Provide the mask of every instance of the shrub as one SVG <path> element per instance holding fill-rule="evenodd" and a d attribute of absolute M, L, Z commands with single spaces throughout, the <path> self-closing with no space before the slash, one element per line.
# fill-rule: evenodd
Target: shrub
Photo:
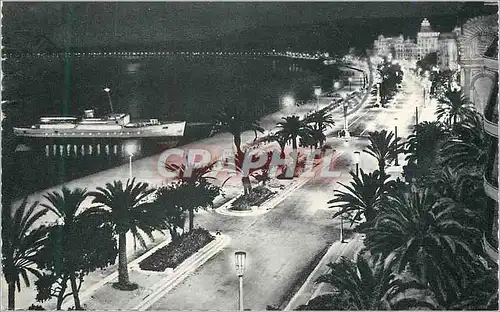
<path fill-rule="evenodd" d="M 47 310 L 45 309 L 40 305 L 31 304 L 33 305 L 29 306 L 27 310 Z"/>
<path fill-rule="evenodd" d="M 260 205 L 277 193 L 272 191 L 267 188 L 268 187 L 262 186 L 258 186 L 253 188 L 251 192 L 245 195 L 240 196 L 234 201 L 230 210 L 243 211 L 251 210 L 251 206 L 258 206 Z"/>
<path fill-rule="evenodd" d="M 181 235 L 179 240 L 175 243 L 171 242 L 166 246 L 158 250 L 146 259 L 139 263 L 139 267 L 143 270 L 158 271 L 164 271 L 168 268 L 172 268 L 174 269 L 185 260 L 212 241 L 214 238 L 206 229 L 196 228 L 189 232 Z"/>

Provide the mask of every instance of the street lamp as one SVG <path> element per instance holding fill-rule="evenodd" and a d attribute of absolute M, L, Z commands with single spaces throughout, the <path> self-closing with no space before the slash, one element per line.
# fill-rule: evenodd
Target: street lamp
<path fill-rule="evenodd" d="M 381 106 L 381 95 L 380 93 L 381 89 L 380 91 L 381 87 L 381 83 L 377 83 L 377 96 L 376 103 Z"/>
<path fill-rule="evenodd" d="M 240 251 L 236 252 L 235 253 L 235 257 L 236 271 L 239 281 L 239 309 L 240 311 L 244 311 L 243 302 L 243 276 L 245 267 L 246 257 L 246 252 Z"/>
<path fill-rule="evenodd" d="M 288 95 L 281 98 L 280 99 L 280 105 L 282 108 L 289 109 L 289 108 L 294 106 L 295 104 L 295 100 L 292 96 Z"/>
<path fill-rule="evenodd" d="M 112 113 L 114 113 L 112 102 L 110 94 L 111 89 L 107 87 L 106 87 L 103 89 L 107 94 L 110 106 L 111 112 Z"/>
<path fill-rule="evenodd" d="M 395 127 L 395 144 L 397 148 L 398 131 L 397 126 L 397 125 Z M 395 164 L 393 165 L 398 166 L 399 166 L 398 157 L 398 151 L 396 150 L 395 160 Z M 398 120 L 396 117 L 395 120 Z"/>
<path fill-rule="evenodd" d="M 317 99 L 317 105 L 316 110 L 318 110 L 319 106 L 319 98 L 322 92 L 321 87 L 319 86 L 315 86 L 314 89 L 314 94 L 316 95 Z"/>
<path fill-rule="evenodd" d="M 361 152 L 357 151 L 355 152 L 354 153 L 354 160 L 356 167 L 356 176 L 360 177 L 359 176 L 359 169 L 360 157 L 360 153 Z"/>
<path fill-rule="evenodd" d="M 343 102 L 344 121 L 344 134 L 346 138 L 349 138 L 350 136 L 348 128 L 347 117 L 347 110 L 348 106 L 347 101 L 345 98 Z"/>
<path fill-rule="evenodd" d="M 128 143 L 125 148 L 127 153 L 129 156 L 129 179 L 132 180 L 132 159 L 134 155 L 137 150 L 137 147 L 135 143 Z"/>
<path fill-rule="evenodd" d="M 349 91 L 352 91 L 351 84 L 353 80 L 353 78 L 351 77 L 348 78 L 349 84 Z"/>

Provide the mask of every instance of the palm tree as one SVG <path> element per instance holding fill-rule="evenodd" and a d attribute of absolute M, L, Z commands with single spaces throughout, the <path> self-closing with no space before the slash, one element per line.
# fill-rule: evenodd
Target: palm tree
<path fill-rule="evenodd" d="M 480 269 L 470 274 L 470 279 L 467 283 L 466 287 L 460 289 L 460 293 L 454 302 L 450 302 L 446 307 L 447 310 L 483 310 L 498 311 L 498 304 L 499 300 L 498 295 L 498 265 L 494 263 L 489 267 Z"/>
<path fill-rule="evenodd" d="M 439 99 L 440 106 L 436 109 L 436 113 L 438 120 L 442 120 L 450 127 L 467 118 L 475 111 L 473 105 L 468 98 L 462 95 L 460 91 L 448 91 L 445 96 Z"/>
<path fill-rule="evenodd" d="M 6 206 L 2 206 L 2 268 L 8 287 L 8 310 L 15 310 L 15 287 L 20 291 L 20 277 L 24 280 L 26 286 L 30 287 L 28 272 L 39 278 L 43 275 L 38 269 L 34 267 L 36 263 L 38 251 L 43 247 L 48 235 L 48 228 L 42 226 L 34 230 L 32 226 L 44 216 L 49 211 L 46 209 L 39 209 L 38 202 L 34 202 L 31 206 L 27 207 L 28 203 L 27 199 L 24 199 L 20 206 L 15 210 L 12 205 Z"/>
<path fill-rule="evenodd" d="M 449 131 L 444 124 L 438 121 L 430 122 L 425 121 L 414 126 L 412 133 L 408 138 L 405 144 L 405 153 L 409 156 L 405 157 L 408 162 L 415 162 L 419 164 L 426 165 L 429 167 L 429 163 L 434 163 L 438 156 L 438 152 L 442 143 L 449 137 Z"/>
<path fill-rule="evenodd" d="M 44 276 L 45 281 L 37 280 L 38 295 L 37 300 L 47 299 L 53 296 L 57 297 L 57 310 L 60 310 L 64 300 L 69 296 L 73 296 L 76 310 L 82 310 L 79 297 L 79 292 L 84 279 L 85 275 L 99 268 L 103 268 L 115 262 L 117 254 L 116 241 L 110 223 L 104 223 L 93 215 L 86 214 L 82 204 L 88 196 L 86 190 L 77 188 L 73 190 L 63 187 L 61 192 L 52 192 L 43 196 L 49 203 L 41 205 L 53 212 L 58 218 L 59 224 L 51 229 L 48 239 L 39 254 L 38 266 L 42 269 L 50 270 L 53 274 Z M 70 282 L 71 292 L 66 294 L 68 280 Z M 54 282 L 58 287 L 53 287 Z M 51 291 L 52 287 L 56 291 Z"/>
<path fill-rule="evenodd" d="M 181 180 L 180 182 L 169 185 L 159 188 L 155 195 L 155 203 L 163 207 L 165 214 L 164 219 L 167 227 L 171 236 L 172 242 L 176 242 L 179 241 L 178 229 L 184 229 L 186 218 L 184 207 L 180 206 L 179 203 L 182 202 L 182 197 L 186 195 L 182 192 L 181 187 L 183 183 Z"/>
<path fill-rule="evenodd" d="M 278 123 L 278 126 L 281 127 L 280 131 L 288 140 L 292 140 L 292 147 L 295 152 L 297 149 L 297 137 L 300 136 L 304 137 L 310 134 L 304 123 L 297 115 L 291 115 L 293 116 L 282 117 L 283 121 Z"/>
<path fill-rule="evenodd" d="M 333 218 L 345 214 L 352 215 L 351 220 L 352 223 L 361 219 L 361 215 L 363 215 L 367 222 L 374 220 L 379 210 L 380 203 L 382 198 L 381 196 L 384 190 L 384 184 L 388 177 L 389 176 L 381 176 L 379 172 L 366 173 L 361 169 L 360 170 L 359 178 L 353 171 L 349 172 L 353 179 L 350 186 L 340 183 L 347 191 L 339 190 L 334 191 L 335 198 L 329 201 L 330 208 L 340 208 L 340 210 L 333 215 Z"/>
<path fill-rule="evenodd" d="M 241 136 L 244 131 L 249 130 L 254 131 L 256 140 L 258 131 L 262 133 L 264 130 L 255 119 L 247 114 L 246 111 L 240 110 L 236 107 L 230 107 L 226 106 L 225 108 L 219 111 L 216 117 L 216 123 L 214 126 L 214 131 L 226 131 L 232 134 L 234 138 L 234 143 L 236 147 L 238 155 L 242 153 L 241 146 Z"/>
<path fill-rule="evenodd" d="M 119 269 L 118 283 L 114 284 L 116 288 L 124 290 L 132 290 L 138 288 L 137 284 L 130 282 L 128 272 L 128 265 L 126 249 L 126 236 L 127 232 L 131 231 L 134 238 L 134 248 L 136 248 L 136 241 L 137 239 L 142 247 L 146 249 L 146 243 L 141 232 L 145 234 L 152 240 L 154 240 L 152 232 L 156 230 L 161 231 L 165 226 L 165 221 L 162 217 L 163 213 L 156 204 L 147 201 L 148 197 L 155 192 L 155 189 L 149 188 L 149 184 L 140 182 L 136 183 L 135 178 L 131 180 L 129 179 L 125 185 L 120 181 L 116 180 L 112 183 L 107 183 L 105 187 L 98 187 L 96 192 L 89 192 L 89 196 L 94 196 L 93 203 L 99 204 L 99 206 L 87 209 L 87 213 L 100 215 L 106 220 L 112 223 L 118 236 L 119 248 Z"/>
<path fill-rule="evenodd" d="M 285 153 L 284 150 L 288 141 L 288 137 L 287 134 L 282 131 L 279 131 L 269 136 L 268 139 L 269 142 L 273 142 L 274 141 L 278 143 L 280 147 L 280 157 L 284 158 L 285 157 Z"/>
<path fill-rule="evenodd" d="M 487 155 L 490 143 L 489 136 L 484 132 L 481 117 L 477 114 L 471 114 L 470 116 L 461 122 L 456 124 L 453 131 L 455 135 L 450 139 L 444 143 L 441 151 L 442 163 L 456 169 L 469 168 L 481 173 L 487 160 Z"/>
<path fill-rule="evenodd" d="M 216 179 L 212 177 L 205 176 L 210 173 L 215 165 L 215 163 L 205 166 L 196 166 L 186 167 L 186 165 L 166 164 L 166 168 L 172 171 L 177 171 L 179 174 L 179 179 L 185 183 L 191 185 L 191 191 L 195 192 L 199 195 L 196 199 L 194 194 L 185 193 L 186 198 L 184 200 L 191 199 L 189 203 L 185 201 L 182 207 L 188 210 L 189 218 L 189 231 L 192 231 L 194 227 L 194 212 L 201 208 L 203 208 L 212 203 L 214 198 L 220 193 L 220 188 L 207 182 L 210 179 Z M 198 205 L 194 204 L 195 199 L 200 204 Z"/>
<path fill-rule="evenodd" d="M 72 295 L 74 300 L 76 310 L 82 310 L 79 297 L 79 291 L 85 275 L 97 269 L 102 268 L 114 263 L 117 255 L 116 240 L 113 236 L 112 227 L 108 224 L 103 224 L 95 216 L 86 214 L 82 206 L 88 195 L 87 190 L 78 188 L 73 190 L 63 187 L 61 192 L 52 192 L 43 196 L 49 203 L 41 205 L 53 212 L 63 224 L 53 227 L 48 240 L 41 252 L 40 267 L 53 271 L 55 279 L 59 279 L 59 290 L 57 294 L 57 309 L 59 310 L 65 298 Z M 71 293 L 65 295 L 68 280 L 70 281 Z"/>
<path fill-rule="evenodd" d="M 365 244 L 367 250 L 373 255 L 378 255 L 385 259 L 386 265 L 393 268 L 397 274 L 409 268 L 410 272 L 416 275 L 423 285 L 438 289 L 453 287 L 457 285 L 468 269 L 473 267 L 477 260 L 477 254 L 473 252 L 474 245 L 480 245 L 481 233 L 477 229 L 465 226 L 456 215 L 462 215 L 467 214 L 467 209 L 458 206 L 452 201 L 431 196 L 429 190 L 425 190 L 393 198 L 386 205 L 369 228 L 365 230 L 366 235 Z M 439 293 L 435 293 L 439 302 L 441 302 Z"/>
<path fill-rule="evenodd" d="M 51 204 L 43 204 L 41 205 L 56 214 L 58 218 L 63 220 L 63 226 L 62 237 L 71 237 L 78 236 L 79 232 L 84 231 L 89 229 L 82 228 L 77 217 L 77 211 L 80 207 L 81 203 L 87 198 L 87 194 L 86 190 L 77 188 L 72 191 L 64 186 L 61 194 L 57 192 L 49 193 L 44 196 Z M 82 308 L 80 304 L 78 293 L 79 289 L 77 286 L 76 276 L 75 274 L 76 268 L 65 268 L 70 274 L 69 278 L 72 290 L 75 305 L 75 309 L 79 310 Z M 65 266 L 71 266 L 75 263 L 71 260 L 71 255 L 65 255 L 69 257 L 68 261 L 63 261 Z M 65 250 L 72 249 L 62 244 L 58 247 L 63 250 L 58 254 L 65 254 Z M 67 278 L 65 279 L 62 286 L 65 291 L 66 288 Z M 64 243 L 69 243 L 73 244 L 76 242 L 70 242 L 64 239 L 63 240 Z M 60 271 L 55 273 L 59 275 Z M 58 305 L 62 304 L 62 299 L 61 301 Z"/>
<path fill-rule="evenodd" d="M 336 292 L 343 295 L 345 299 L 344 305 L 350 306 L 350 310 L 382 310 L 415 308 L 420 307 L 434 308 L 438 305 L 429 297 L 430 293 L 420 284 L 408 274 L 394 274 L 384 266 L 383 261 L 376 259 L 371 263 L 362 256 L 358 256 L 356 262 L 350 261 L 343 257 L 338 263 L 328 263 L 329 273 L 320 276 L 317 282 L 325 282 L 330 284 L 335 288 Z"/>
<path fill-rule="evenodd" d="M 369 132 L 369 137 L 370 145 L 363 151 L 377 159 L 378 165 L 378 169 L 382 175 L 385 175 L 385 170 L 387 163 L 392 162 L 396 158 L 398 154 L 402 152 L 402 144 L 399 142 L 401 138 L 395 138 L 392 131 L 388 133 L 386 130 L 379 131 Z"/>
<path fill-rule="evenodd" d="M 317 111 L 309 115 L 305 120 L 305 124 L 313 124 L 312 128 L 314 136 L 318 141 L 320 143 L 320 147 L 322 147 L 326 138 L 324 136 L 324 132 L 328 127 L 332 128 L 335 124 L 331 115 L 324 111 Z"/>

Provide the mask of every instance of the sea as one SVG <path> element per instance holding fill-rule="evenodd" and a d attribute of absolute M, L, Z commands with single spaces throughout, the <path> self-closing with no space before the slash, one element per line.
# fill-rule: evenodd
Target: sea
<path fill-rule="evenodd" d="M 199 57 L 170 56 L 151 58 L 96 58 L 92 57 L 54 58 L 11 58 L 3 61 L 2 108 L 4 114 L 2 138 L 6 142 L 14 139 L 11 150 L 3 150 L 3 154 L 13 156 L 16 170 L 7 170 L 8 176 L 3 175 L 3 181 L 11 182 L 14 197 L 20 197 L 45 188 L 125 163 L 128 159 L 121 153 L 107 155 L 103 153 L 73 154 L 59 154 L 43 148 L 43 144 L 30 144 L 16 139 L 10 132 L 7 125 L 24 126 L 34 124 L 41 116 L 81 116 L 86 109 L 94 109 L 98 115 L 108 113 L 112 105 L 115 112 L 129 113 L 132 119 L 155 119 L 177 121 L 187 121 L 186 135 L 181 144 L 206 136 L 218 110 L 226 106 L 235 106 L 246 109 L 257 119 L 280 109 L 280 98 L 291 94 L 298 102 L 310 100 L 314 95 L 314 86 L 320 85 L 325 91 L 329 89 L 340 72 L 335 67 L 323 65 L 320 60 L 301 60 L 273 57 L 249 57 L 245 56 Z M 142 158 L 160 151 L 155 148 L 148 145 L 141 153 Z M 109 87 L 109 93 L 103 90 Z"/>

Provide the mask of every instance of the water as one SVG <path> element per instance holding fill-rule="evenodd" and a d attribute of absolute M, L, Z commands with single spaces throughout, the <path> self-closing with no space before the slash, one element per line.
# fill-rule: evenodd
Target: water
<path fill-rule="evenodd" d="M 103 90 L 106 86 L 111 89 L 109 94 L 115 112 L 129 112 L 133 119 L 157 118 L 163 120 L 185 120 L 189 122 L 211 122 L 216 111 L 225 106 L 235 106 L 248 109 L 257 119 L 278 109 L 280 96 L 293 95 L 299 100 L 306 100 L 313 95 L 313 86 L 320 84 L 325 88 L 330 87 L 335 74 L 330 69 L 322 67 L 318 61 L 265 58 L 193 58 L 171 58 L 129 59 L 112 58 L 63 60 L 15 59 L 4 61 L 4 89 L 3 98 L 17 101 L 4 107 L 9 122 L 15 125 L 28 125 L 36 122 L 40 116 L 55 115 L 81 115 L 84 109 L 94 108 L 99 115 L 110 111 L 109 95 Z M 47 144 L 38 144 L 29 141 L 23 142 L 32 150 L 14 153 L 17 164 L 16 177 L 3 177 L 15 184 L 16 193 L 27 193 L 91 173 L 124 163 L 126 159 L 123 154 L 97 155 L 94 147 L 93 155 L 75 155 L 57 151 L 57 155 L 46 156 Z M 194 126 L 188 126 L 188 141 L 197 137 Z M 142 152 L 142 157 L 159 151 L 149 145 Z M 206 134 L 207 130 L 203 128 L 202 133 Z"/>

